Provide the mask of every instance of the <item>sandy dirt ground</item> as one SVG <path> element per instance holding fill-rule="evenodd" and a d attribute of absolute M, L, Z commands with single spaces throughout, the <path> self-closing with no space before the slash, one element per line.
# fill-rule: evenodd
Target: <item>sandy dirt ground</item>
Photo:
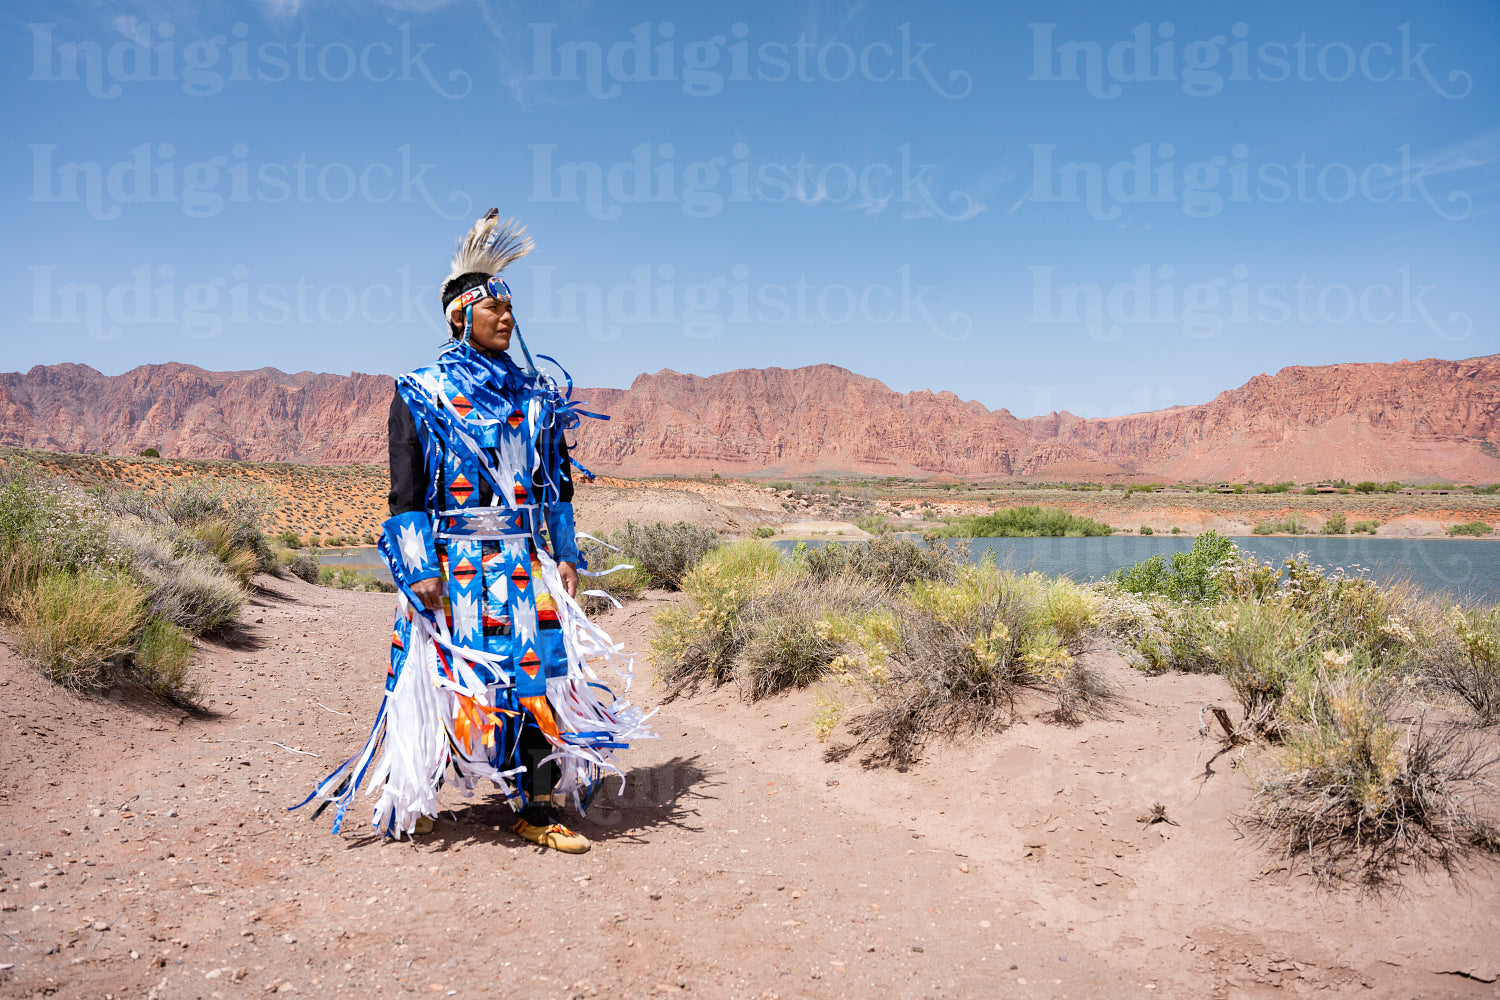
<path fill-rule="evenodd" d="M 202 650 L 211 712 L 193 716 L 125 698 L 68 698 L 0 649 L 0 997 L 111 998 L 386 997 L 1033 998 L 1360 996 L 1389 998 L 1496 997 L 1500 963 L 1500 879 L 1493 864 L 1464 877 L 1415 876 L 1387 895 L 1324 891 L 1280 862 L 1244 821 L 1249 782 L 1197 736 L 1199 707 L 1228 694 L 1217 677 L 1135 675 L 1110 651 L 1090 655 L 1118 692 L 1108 715 L 1069 729 L 1025 707 L 1013 728 L 935 751 L 910 772 L 865 769 L 857 756 L 827 764 L 811 729 L 807 694 L 749 705 L 728 688 L 667 703 L 654 720 L 660 737 L 630 752 L 626 791 L 603 793 L 580 826 L 596 847 L 579 858 L 537 850 L 504 831 L 510 813 L 489 793 L 466 799 L 450 788 L 436 832 L 414 842 L 385 842 L 369 830 L 366 798 L 336 838 L 329 819 L 284 811 L 361 742 L 380 698 L 392 599 L 263 577 L 239 641 Z M 654 593 L 607 617 L 616 637 L 644 649 L 651 613 L 672 597 Z M 657 703 L 643 663 L 633 699 Z M 1172 823 L 1137 821 L 1157 801 Z"/>

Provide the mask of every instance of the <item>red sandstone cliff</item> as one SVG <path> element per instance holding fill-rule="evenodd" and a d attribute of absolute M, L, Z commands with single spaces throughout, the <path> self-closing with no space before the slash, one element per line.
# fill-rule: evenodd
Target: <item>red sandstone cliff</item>
<path fill-rule="evenodd" d="M 1119 474 L 1189 480 L 1431 479 L 1500 482 L 1500 355 L 1474 359 L 1285 368 L 1275 376 L 1262 375 L 1201 405 L 1099 420 L 1056 414 L 1022 420 L 945 392 L 895 393 L 881 383 L 834 366 L 740 370 L 704 378 L 667 371 L 637 377 L 630 389 L 580 389 L 574 394 L 613 419 L 582 427 L 576 454 L 595 471 L 621 474 L 843 471 L 901 475 L 1086 477 Z M 393 382 L 386 376 L 256 372 L 214 373 L 181 364 L 144 366 L 115 378 L 69 363 L 0 376 L 0 445 L 133 454 L 150 445 L 171 456 L 300 462 L 385 461 L 385 418 Z"/>
<path fill-rule="evenodd" d="M 299 373 L 290 375 L 269 368 L 248 372 L 219 373 L 174 363 L 139 367 L 119 376 L 105 376 L 83 364 L 36 366 L 25 374 L 0 374 L 0 445 L 75 452 L 103 451 L 132 455 L 149 446 L 174 457 L 300 462 L 384 462 L 386 417 L 394 383 L 388 376 Z"/>

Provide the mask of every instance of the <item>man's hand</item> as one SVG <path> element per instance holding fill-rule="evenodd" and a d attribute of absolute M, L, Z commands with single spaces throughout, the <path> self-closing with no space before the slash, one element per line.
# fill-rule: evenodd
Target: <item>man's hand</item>
<path fill-rule="evenodd" d="M 441 611 L 442 605 L 442 599 L 441 578 L 435 577 L 419 581 L 411 585 L 411 590 L 422 602 L 426 609 L 435 612 Z"/>
<path fill-rule="evenodd" d="M 576 599 L 577 593 L 578 576 L 575 564 L 565 562 L 558 562 L 558 570 L 563 586 L 569 596 Z"/>

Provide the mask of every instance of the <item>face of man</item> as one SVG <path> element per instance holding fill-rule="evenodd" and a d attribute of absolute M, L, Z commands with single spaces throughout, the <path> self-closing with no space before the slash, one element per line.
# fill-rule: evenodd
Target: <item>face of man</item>
<path fill-rule="evenodd" d="M 472 308 L 472 325 L 470 341 L 479 350 L 492 356 L 497 356 L 508 349 L 514 325 L 510 302 L 490 297 L 476 302 Z M 461 318 L 455 328 L 455 336 L 462 336 Z"/>

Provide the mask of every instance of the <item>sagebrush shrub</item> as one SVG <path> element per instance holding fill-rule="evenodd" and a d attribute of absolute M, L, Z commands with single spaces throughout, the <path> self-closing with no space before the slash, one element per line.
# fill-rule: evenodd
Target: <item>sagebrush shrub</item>
<path fill-rule="evenodd" d="M 825 546 L 808 548 L 803 557 L 812 583 L 822 584 L 838 577 L 860 579 L 893 591 L 917 581 L 943 580 L 953 573 L 956 563 L 952 550 L 940 544 L 924 545 L 908 538 L 883 535 L 864 542 L 850 543 L 835 542 Z"/>
<path fill-rule="evenodd" d="M 309 583 L 318 583 L 321 570 L 320 558 L 316 552 L 299 552 L 293 554 L 291 558 L 285 562 L 285 568 L 295 576 Z"/>
<path fill-rule="evenodd" d="M 681 589 L 683 578 L 705 555 L 720 544 L 719 533 L 713 529 L 683 522 L 672 524 L 661 522 L 649 525 L 638 525 L 628 521 L 626 527 L 614 533 L 610 539 L 626 559 L 648 576 L 651 586 L 672 590 Z"/>

